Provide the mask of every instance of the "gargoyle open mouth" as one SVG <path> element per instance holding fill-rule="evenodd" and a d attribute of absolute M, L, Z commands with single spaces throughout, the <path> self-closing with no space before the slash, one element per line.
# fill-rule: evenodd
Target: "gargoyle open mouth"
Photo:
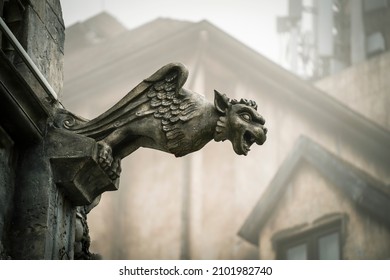
<path fill-rule="evenodd" d="M 250 150 L 251 145 L 256 142 L 256 138 L 254 134 L 253 133 L 249 131 L 245 131 L 244 135 L 243 133 L 242 146 L 242 150 L 245 155 L 247 155 Z"/>

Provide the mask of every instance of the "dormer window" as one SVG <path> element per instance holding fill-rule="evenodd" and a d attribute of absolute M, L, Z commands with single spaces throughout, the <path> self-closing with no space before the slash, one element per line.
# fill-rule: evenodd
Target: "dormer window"
<path fill-rule="evenodd" d="M 342 235 L 341 237 L 340 221 L 336 221 L 324 225 L 311 227 L 309 229 L 292 233 L 282 238 L 276 238 L 275 242 L 278 259 L 295 260 L 339 260 L 342 256 L 341 245 Z"/>

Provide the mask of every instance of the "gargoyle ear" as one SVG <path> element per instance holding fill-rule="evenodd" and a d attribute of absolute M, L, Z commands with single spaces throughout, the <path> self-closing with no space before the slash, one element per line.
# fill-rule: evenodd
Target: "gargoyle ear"
<path fill-rule="evenodd" d="M 225 113 L 225 111 L 229 106 L 229 98 L 224 94 L 219 93 L 217 90 L 214 90 L 215 95 L 214 104 L 216 109 L 221 113 Z"/>

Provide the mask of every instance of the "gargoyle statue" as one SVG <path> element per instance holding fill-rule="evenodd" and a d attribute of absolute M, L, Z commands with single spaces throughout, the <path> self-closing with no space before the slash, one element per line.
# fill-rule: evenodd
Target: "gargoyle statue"
<path fill-rule="evenodd" d="M 73 116 L 62 121 L 64 127 L 79 134 L 95 139 L 99 145 L 99 163 L 105 172 L 114 180 L 119 176 L 120 168 L 120 160 L 141 147 L 146 147 L 171 153 L 179 157 L 198 150 L 211 140 L 219 141 L 230 140 L 236 153 L 240 155 L 247 155 L 253 142 L 261 145 L 265 142 L 267 130 L 264 126 L 265 121 L 257 111 L 257 106 L 254 101 L 242 99 L 240 101 L 232 100 L 216 91 L 214 104 L 207 102 L 203 96 L 194 92 L 182 88 L 188 76 L 188 72 L 184 65 L 177 63 L 172 63 L 163 67 L 150 77 L 139 84 L 114 106 L 99 116 L 89 121 Z"/>

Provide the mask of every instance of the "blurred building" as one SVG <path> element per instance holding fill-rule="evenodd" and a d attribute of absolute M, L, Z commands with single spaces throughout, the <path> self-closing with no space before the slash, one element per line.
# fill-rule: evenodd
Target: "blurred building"
<path fill-rule="evenodd" d="M 386 52 L 390 47 L 390 1 L 386 0 L 324 0 L 320 1 L 306 0 L 289 0 L 289 11 L 287 16 L 278 18 L 278 31 L 283 39 L 283 48 L 285 52 L 285 62 L 288 69 L 306 79 L 318 79 L 336 73 L 341 70 L 356 64 L 374 56 Z"/>
<path fill-rule="evenodd" d="M 385 108 L 389 107 L 389 85 L 385 75 L 390 71 L 389 52 L 379 55 L 356 71 L 343 72 L 332 80 L 319 81 L 316 85 L 303 81 L 228 35 L 207 21 L 194 23 L 160 18 L 132 30 L 127 30 L 108 14 L 103 13 L 85 22 L 75 24 L 66 30 L 65 61 L 65 77 L 63 103 L 68 110 L 87 118 L 93 118 L 112 106 L 136 85 L 166 63 L 180 61 L 188 67 L 190 74 L 189 79 L 184 87 L 203 94 L 212 102 L 214 88 L 230 97 L 256 100 L 269 130 L 267 143 L 260 147 L 254 147 L 247 157 L 236 156 L 229 143 L 210 143 L 199 152 L 180 158 L 154 150 L 140 149 L 123 160 L 120 188 L 118 192 L 104 194 L 101 203 L 88 215 L 93 250 L 100 253 L 107 259 L 243 259 L 301 257 L 305 247 L 303 239 L 318 240 L 325 234 L 320 244 L 328 248 L 327 255 L 333 258 L 378 259 L 390 257 L 390 222 L 388 216 L 390 201 L 389 187 L 390 177 L 390 118 Z M 371 80 L 359 79 L 367 67 L 377 71 Z M 356 79 L 362 84 L 360 95 L 348 89 Z M 377 86 L 375 96 L 370 95 L 373 83 Z M 348 99 L 356 102 L 347 105 Z M 380 103 L 375 106 L 373 99 Z"/>

